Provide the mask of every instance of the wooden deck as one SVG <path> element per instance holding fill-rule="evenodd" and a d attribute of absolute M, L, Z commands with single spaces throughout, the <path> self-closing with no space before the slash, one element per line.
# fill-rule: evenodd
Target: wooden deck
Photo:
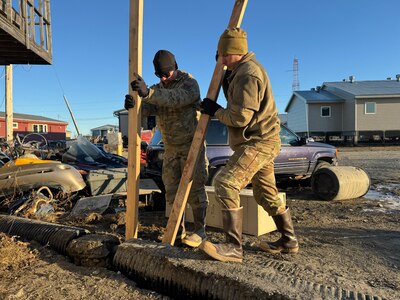
<path fill-rule="evenodd" d="M 19 64 L 52 64 L 52 46 L 50 8 L 50 0 L 20 0 L 17 7 L 12 5 L 17 1 L 7 0 L 0 0 L 0 65 Z"/>

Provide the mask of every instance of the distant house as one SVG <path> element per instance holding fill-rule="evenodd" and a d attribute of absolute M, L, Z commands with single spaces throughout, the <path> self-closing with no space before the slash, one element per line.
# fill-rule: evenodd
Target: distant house
<path fill-rule="evenodd" d="M 122 135 L 127 137 L 128 135 L 128 111 L 125 109 L 121 109 L 116 111 L 115 112 L 114 110 L 113 115 L 118 118 L 119 122 L 119 128 Z M 156 123 L 155 118 L 155 116 L 142 116 L 141 121 L 142 129 L 146 130 L 150 130 L 155 127 Z"/>
<path fill-rule="evenodd" d="M 110 124 L 106 125 L 105 125 L 91 129 L 92 135 L 92 137 L 106 137 L 107 135 L 107 133 L 115 133 L 119 131 L 118 126 L 114 125 L 108 125 Z"/>
<path fill-rule="evenodd" d="M 17 134 L 21 136 L 24 136 L 30 133 L 38 133 L 43 135 L 48 141 L 66 140 L 66 128 L 68 124 L 67 122 L 53 119 L 41 116 L 27 114 L 13 113 L 13 132 L 14 136 Z M 5 113 L 0 111 L 0 137 L 5 138 L 6 132 Z"/>
<path fill-rule="evenodd" d="M 396 79 L 361 81 L 356 81 L 354 76 L 350 76 L 348 80 L 344 80 L 340 82 L 324 82 L 321 87 L 313 88 L 309 91 L 294 91 L 285 109 L 288 127 L 300 135 L 313 137 L 327 142 L 348 143 L 356 144 L 364 142 L 393 143 L 400 143 L 400 75 L 396 75 Z"/>

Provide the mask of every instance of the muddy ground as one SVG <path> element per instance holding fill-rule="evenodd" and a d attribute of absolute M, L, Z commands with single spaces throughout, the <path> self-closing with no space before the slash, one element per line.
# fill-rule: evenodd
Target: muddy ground
<path fill-rule="evenodd" d="M 201 264 L 211 272 L 223 268 L 236 270 L 238 279 L 253 278 L 258 284 L 268 286 L 270 282 L 265 274 L 272 268 L 279 274 L 326 286 L 361 292 L 366 295 L 389 299 L 400 299 L 400 147 L 340 148 L 340 165 L 358 166 L 367 171 L 371 179 L 371 190 L 365 197 L 343 201 L 325 201 L 317 200 L 311 189 L 299 186 L 291 187 L 280 191 L 286 191 L 288 204 L 291 208 L 296 232 L 300 243 L 300 252 L 297 256 L 266 255 L 257 246 L 258 238 L 251 236 L 244 236 L 245 259 L 241 266 L 234 266 L 205 259 Z M 74 265 L 71 260 L 38 243 L 22 241 L 15 237 L 10 237 L 0 233 L 0 299 L 169 299 L 161 294 L 136 287 L 136 283 L 119 273 L 102 267 L 86 267 Z M 88 228 L 91 232 L 107 233 L 118 237 L 122 243 L 125 231 L 123 212 L 116 215 L 106 214 L 77 222 L 63 221 L 68 224 Z M 163 212 L 150 211 L 143 208 L 140 212 L 139 238 L 160 241 L 167 222 Z M 295 295 L 284 292 L 289 289 L 287 282 L 280 287 L 284 295 L 293 295 L 289 298 L 308 299 L 300 292 Z M 209 228 L 209 238 L 214 241 L 221 240 L 223 236 L 220 231 Z M 273 233 L 259 237 L 263 240 L 271 240 L 276 238 L 278 234 Z"/>

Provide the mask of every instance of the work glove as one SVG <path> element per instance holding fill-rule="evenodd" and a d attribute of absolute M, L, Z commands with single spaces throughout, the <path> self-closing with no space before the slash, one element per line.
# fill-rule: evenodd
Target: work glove
<path fill-rule="evenodd" d="M 133 97 L 131 95 L 127 94 L 126 96 L 125 94 L 125 101 L 124 106 L 126 110 L 130 110 L 129 109 L 134 107 L 135 105 L 135 101 Z"/>
<path fill-rule="evenodd" d="M 215 115 L 215 112 L 219 109 L 223 107 L 219 105 L 219 104 L 212 100 L 208 98 L 204 98 L 202 102 L 201 103 L 201 111 L 202 113 L 210 115 L 211 117 Z"/>
<path fill-rule="evenodd" d="M 137 79 L 132 81 L 131 84 L 132 90 L 137 92 L 138 93 L 140 97 L 144 97 L 148 96 L 149 92 L 149 90 L 147 87 L 145 82 L 141 76 L 135 73 L 134 75 L 135 75 Z"/>

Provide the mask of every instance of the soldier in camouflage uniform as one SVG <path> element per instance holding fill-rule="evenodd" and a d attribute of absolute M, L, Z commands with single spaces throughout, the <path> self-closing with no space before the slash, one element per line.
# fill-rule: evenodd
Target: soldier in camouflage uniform
<path fill-rule="evenodd" d="M 251 182 L 255 199 L 273 218 L 278 230 L 282 236 L 278 241 L 270 243 L 261 243 L 260 247 L 265 251 L 271 253 L 297 253 L 299 246 L 294 232 L 290 212 L 278 195 L 275 180 L 273 163 L 280 150 L 280 122 L 269 79 L 265 70 L 255 58 L 253 52 L 248 52 L 246 32 L 239 28 L 228 29 L 221 35 L 218 46 L 218 54 L 222 56 L 222 63 L 228 67 L 228 75 L 223 82 L 223 87 L 227 103 L 227 108 L 223 108 L 213 100 L 205 98 L 202 103 L 203 112 L 216 117 L 228 127 L 230 145 L 234 152 L 227 164 L 221 172 L 215 179 L 215 189 L 216 197 L 222 205 L 223 226 L 226 233 L 226 243 L 216 244 L 206 241 L 201 244 L 200 248 L 212 258 L 222 261 L 242 262 L 243 256 L 242 243 L 242 231 L 243 209 L 240 205 L 240 191 Z"/>
<path fill-rule="evenodd" d="M 153 62 L 156 76 L 160 78 L 160 82 L 148 88 L 143 79 L 139 76 L 131 83 L 132 89 L 142 97 L 142 114 L 147 115 L 155 115 L 157 125 L 161 133 L 165 151 L 163 160 L 162 177 L 166 192 L 166 201 L 172 205 L 177 191 L 183 170 L 197 125 L 200 106 L 200 91 L 197 81 L 189 74 L 179 70 L 173 54 L 165 50 L 160 50 L 155 55 Z M 208 177 L 208 162 L 205 155 L 204 145 L 201 150 L 192 185 L 188 198 L 188 202 L 192 208 L 194 219 L 194 233 L 186 235 L 184 223 L 184 216 L 177 237 L 182 243 L 192 247 L 198 247 L 206 236 L 205 231 L 205 220 L 208 201 L 205 189 L 205 184 Z M 128 109 L 134 106 L 133 97 L 127 95 L 125 101 L 125 108 Z"/>

